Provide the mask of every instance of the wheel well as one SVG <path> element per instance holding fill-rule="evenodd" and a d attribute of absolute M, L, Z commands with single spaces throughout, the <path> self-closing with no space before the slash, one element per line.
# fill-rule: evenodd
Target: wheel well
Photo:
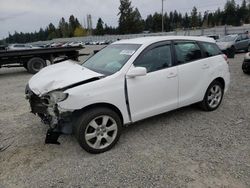
<path fill-rule="evenodd" d="M 105 107 L 110 109 L 117 113 L 119 116 L 122 122 L 122 125 L 124 121 L 123 118 L 122 114 L 119 109 L 115 106 L 111 104 L 107 103 L 95 103 L 97 104 L 92 104 L 85 107 L 79 110 L 77 110 L 73 113 L 77 116 L 88 110 L 95 108 L 101 107 Z"/>
<path fill-rule="evenodd" d="M 220 82 L 222 85 L 224 90 L 225 86 L 225 82 L 223 78 L 219 77 L 220 78 L 216 78 L 213 82 L 216 81 Z"/>

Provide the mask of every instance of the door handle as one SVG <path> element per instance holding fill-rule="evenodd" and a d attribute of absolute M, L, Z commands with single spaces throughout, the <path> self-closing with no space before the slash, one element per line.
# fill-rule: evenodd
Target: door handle
<path fill-rule="evenodd" d="M 176 77 L 177 75 L 177 73 L 171 72 L 170 72 L 167 77 L 170 78 Z"/>
<path fill-rule="evenodd" d="M 208 69 L 209 67 L 209 65 L 207 64 L 203 64 L 202 69 Z"/>

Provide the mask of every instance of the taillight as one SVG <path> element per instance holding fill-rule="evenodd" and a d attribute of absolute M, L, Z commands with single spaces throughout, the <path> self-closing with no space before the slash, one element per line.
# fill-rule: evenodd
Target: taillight
<path fill-rule="evenodd" d="M 223 54 L 223 57 L 228 64 L 229 64 L 228 58 L 226 54 Z"/>

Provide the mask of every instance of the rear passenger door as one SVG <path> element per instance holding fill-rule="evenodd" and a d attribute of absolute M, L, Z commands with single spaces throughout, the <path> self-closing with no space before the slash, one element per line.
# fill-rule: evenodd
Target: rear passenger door
<path fill-rule="evenodd" d="M 248 50 L 249 38 L 247 34 L 242 34 L 241 38 L 242 36 L 241 40 L 242 38 L 242 49 L 246 50 L 247 48 Z"/>
<path fill-rule="evenodd" d="M 207 85 L 209 77 L 209 70 L 211 66 L 209 60 L 203 58 L 204 54 L 203 55 L 200 47 L 197 42 L 193 41 L 174 41 L 174 47 L 176 56 L 176 60 L 178 65 L 179 85 L 179 107 L 186 106 L 191 104 L 202 100 L 204 96 L 204 89 L 208 87 Z"/>
<path fill-rule="evenodd" d="M 235 46 L 237 50 L 246 50 L 248 46 L 248 35 L 246 34 L 243 34 L 239 35 L 236 41 L 236 42 Z"/>

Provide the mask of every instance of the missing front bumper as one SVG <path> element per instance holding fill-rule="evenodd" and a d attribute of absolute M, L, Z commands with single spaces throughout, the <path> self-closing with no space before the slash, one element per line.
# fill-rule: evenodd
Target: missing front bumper
<path fill-rule="evenodd" d="M 47 132 L 45 140 L 45 144 L 59 144 L 58 139 L 61 134 L 72 134 L 73 130 L 72 125 L 73 125 L 72 114 L 73 113 L 69 112 L 60 113 L 56 105 L 52 107 L 47 106 L 42 103 L 42 99 L 31 91 L 27 86 L 25 91 L 26 95 L 26 99 L 28 99 L 30 104 L 31 109 L 31 113 L 38 115 L 41 119 L 42 123 L 43 123 L 50 126 Z"/>

